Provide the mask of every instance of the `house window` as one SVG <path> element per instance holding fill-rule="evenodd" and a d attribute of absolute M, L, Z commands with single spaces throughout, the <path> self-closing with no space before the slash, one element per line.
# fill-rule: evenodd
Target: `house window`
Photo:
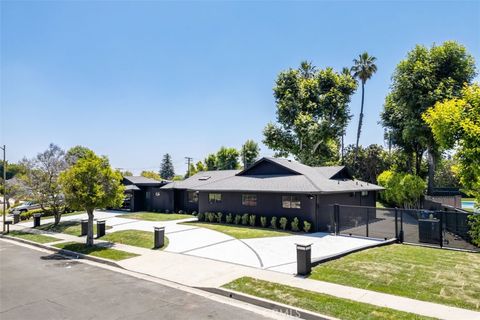
<path fill-rule="evenodd" d="M 282 196 L 282 207 L 285 208 L 299 209 L 301 208 L 301 204 L 300 197 L 298 196 Z"/>
<path fill-rule="evenodd" d="M 193 203 L 197 203 L 198 201 L 198 193 L 193 191 L 192 192 L 188 192 L 188 202 Z"/>
<path fill-rule="evenodd" d="M 361 195 L 364 197 L 368 196 L 368 191 L 363 191 L 362 190 Z"/>
<path fill-rule="evenodd" d="M 219 193 L 209 193 L 209 202 L 210 204 L 217 203 L 221 203 L 222 201 L 222 195 Z"/>
<path fill-rule="evenodd" d="M 242 194 L 242 205 L 245 206 L 257 206 L 257 195 L 253 194 Z"/>

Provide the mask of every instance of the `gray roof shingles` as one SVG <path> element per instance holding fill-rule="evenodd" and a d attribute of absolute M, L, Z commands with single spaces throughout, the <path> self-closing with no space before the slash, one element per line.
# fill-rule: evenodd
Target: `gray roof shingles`
<path fill-rule="evenodd" d="M 360 191 L 365 191 L 382 190 L 383 188 L 379 186 L 356 180 L 335 180 L 330 178 L 343 169 L 343 166 L 320 167 L 312 167 L 304 165 L 295 161 L 281 158 L 264 157 L 258 161 L 269 161 L 281 166 L 285 167 L 299 174 L 283 175 L 249 175 L 248 174 L 236 175 L 244 172 L 237 170 L 225 170 L 200 172 L 185 180 L 171 183 L 163 187 L 165 189 L 185 189 L 203 191 L 226 191 L 269 192 L 312 193 L 336 193 Z M 201 177 L 211 177 L 202 181 Z"/>

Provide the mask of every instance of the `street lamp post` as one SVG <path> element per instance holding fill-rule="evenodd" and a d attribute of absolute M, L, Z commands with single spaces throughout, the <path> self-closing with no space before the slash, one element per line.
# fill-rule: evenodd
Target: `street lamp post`
<path fill-rule="evenodd" d="M 3 202 L 3 232 L 5 232 L 6 212 L 6 169 L 7 171 L 6 165 L 7 167 L 6 160 L 6 147 L 4 144 L 3 147 L 0 147 L 3 151 Z"/>

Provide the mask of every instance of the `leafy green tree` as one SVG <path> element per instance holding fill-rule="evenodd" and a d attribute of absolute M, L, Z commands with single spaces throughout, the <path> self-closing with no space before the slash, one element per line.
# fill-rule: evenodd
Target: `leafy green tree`
<path fill-rule="evenodd" d="M 124 187 L 121 182 L 123 178 L 118 171 L 112 169 L 106 157 L 99 157 L 94 154 L 88 154 L 86 157 L 78 159 L 75 164 L 65 171 L 61 173 L 60 179 L 66 199 L 70 206 L 75 209 L 82 209 L 86 211 L 88 215 L 88 231 L 86 241 L 86 246 L 92 246 L 94 242 L 93 237 L 93 230 L 94 210 L 97 208 L 114 207 L 118 207 L 122 204 L 124 195 Z"/>
<path fill-rule="evenodd" d="M 191 163 L 190 162 L 189 168 L 186 174 L 185 173 L 185 178 L 187 178 L 197 173 L 197 168 L 196 170 L 195 164 Z"/>
<path fill-rule="evenodd" d="M 351 117 L 348 108 L 351 96 L 357 88 L 357 84 L 354 78 L 349 74 L 335 72 L 331 67 L 323 70 L 318 70 L 310 63 L 303 61 L 298 69 L 291 69 L 282 72 L 278 75 L 274 89 L 274 94 L 277 111 L 277 124 L 269 123 L 264 130 L 264 143 L 270 148 L 276 151 L 278 156 L 285 156 L 292 155 L 301 162 L 308 165 L 322 165 L 336 163 L 339 158 L 340 139 Z"/>
<path fill-rule="evenodd" d="M 359 142 L 363 120 L 364 112 L 363 114 L 364 106 L 364 89 L 366 81 L 370 79 L 375 72 L 377 71 L 377 67 L 375 63 L 377 57 L 370 56 L 367 52 L 363 52 L 365 53 L 360 54 L 358 59 L 353 59 L 354 65 L 351 70 L 354 77 L 360 79 L 361 83 L 362 92 L 361 103 L 361 108 L 360 112 L 357 132 L 356 143 L 355 160 L 356 160 L 358 153 Z"/>
<path fill-rule="evenodd" d="M 198 172 L 205 171 L 207 170 L 205 166 L 202 161 L 198 161 L 196 164 L 196 171 Z"/>
<path fill-rule="evenodd" d="M 6 179 L 8 180 L 18 175 L 21 175 L 26 173 L 26 169 L 22 164 L 10 163 L 7 162 Z M 3 179 L 3 162 L 0 162 L 0 178 Z"/>
<path fill-rule="evenodd" d="M 133 176 L 133 173 L 131 171 L 127 170 L 118 170 L 118 172 L 123 176 L 121 177 Z"/>
<path fill-rule="evenodd" d="M 26 173 L 23 177 L 24 182 L 31 192 L 31 196 L 35 201 L 39 203 L 43 211 L 50 213 L 54 216 L 54 224 L 56 225 L 60 222 L 61 216 L 65 210 L 65 203 L 59 179 L 61 172 L 66 169 L 68 165 L 65 160 L 65 152 L 59 147 L 53 143 L 43 152 L 38 154 L 35 158 L 22 160 L 22 164 L 26 169 Z"/>
<path fill-rule="evenodd" d="M 439 46 L 434 45 L 430 49 L 418 44 L 397 66 L 394 74 L 391 92 L 387 95 L 381 116 L 383 125 L 388 129 L 392 143 L 414 158 L 413 162 L 416 175 L 421 172 L 422 157 L 424 152 L 428 153 L 429 192 L 433 187 L 435 165 L 440 154 L 439 146 L 435 141 L 430 127 L 423 121 L 421 116 L 427 109 L 444 100 L 459 97 L 464 83 L 470 83 L 475 75 L 475 63 L 473 57 L 466 51 L 465 47 L 453 41 L 447 41 Z"/>
<path fill-rule="evenodd" d="M 434 107 L 427 110 L 423 117 L 426 123 L 431 129 L 437 142 L 444 148 L 448 149 L 457 148 L 455 157 L 459 164 L 454 168 L 460 179 L 462 186 L 470 193 L 474 195 L 478 203 L 480 203 L 480 84 L 474 84 L 463 89 L 461 98 L 456 98 L 437 103 Z"/>
<path fill-rule="evenodd" d="M 377 176 L 382 172 L 391 168 L 392 164 L 393 164 L 392 155 L 383 149 L 380 145 L 373 144 L 364 149 L 361 145 L 357 148 L 353 145 L 349 145 L 345 150 L 344 163 L 356 179 L 376 184 L 377 182 Z"/>
<path fill-rule="evenodd" d="M 71 166 L 75 164 L 80 158 L 85 158 L 93 154 L 94 154 L 93 151 L 88 148 L 83 146 L 77 145 L 77 146 L 70 148 L 67 152 L 65 156 L 65 159 L 68 165 Z"/>
<path fill-rule="evenodd" d="M 175 175 L 172 179 L 172 181 L 179 181 L 184 180 L 184 176 L 180 175 Z"/>
<path fill-rule="evenodd" d="M 237 169 L 239 166 L 239 160 L 238 162 L 239 152 L 234 148 L 227 148 L 222 146 L 216 155 L 217 163 L 217 169 L 220 170 L 226 170 Z"/>
<path fill-rule="evenodd" d="M 217 170 L 218 169 L 217 164 L 217 158 L 216 154 L 208 154 L 204 161 L 205 163 L 206 169 L 209 171 Z"/>
<path fill-rule="evenodd" d="M 440 159 L 436 168 L 435 177 L 435 185 L 439 187 L 451 187 L 460 188 L 461 186 L 459 178 L 456 172 L 456 167 L 458 167 L 458 161 L 455 159 L 444 159 Z"/>
<path fill-rule="evenodd" d="M 160 175 L 156 172 L 152 171 L 142 171 L 140 174 L 141 176 L 152 179 L 159 181 L 163 180 L 162 179 Z"/>
<path fill-rule="evenodd" d="M 399 173 L 389 170 L 388 170 L 381 173 L 378 177 L 378 183 L 386 189 L 380 194 L 381 199 L 386 203 L 392 206 L 407 208 L 420 208 L 420 201 L 426 187 L 426 184 L 424 180 L 418 176 L 406 173 Z"/>
<path fill-rule="evenodd" d="M 259 155 L 260 149 L 258 145 L 255 141 L 251 140 L 247 140 L 243 145 L 240 152 L 244 168 L 247 168 L 253 164 L 257 159 Z"/>
<path fill-rule="evenodd" d="M 168 153 L 163 156 L 163 157 L 159 174 L 163 178 L 169 180 L 173 179 L 175 175 L 174 168 L 171 157 Z"/>

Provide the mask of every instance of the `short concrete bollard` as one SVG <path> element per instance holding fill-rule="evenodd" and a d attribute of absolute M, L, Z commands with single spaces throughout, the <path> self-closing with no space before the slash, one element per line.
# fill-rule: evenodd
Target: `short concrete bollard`
<path fill-rule="evenodd" d="M 14 212 L 13 215 L 13 224 L 16 224 L 20 222 L 20 213 L 18 212 Z"/>
<path fill-rule="evenodd" d="M 162 248 L 164 245 L 164 240 L 165 228 L 163 227 L 154 227 L 154 247 L 155 249 Z"/>
<path fill-rule="evenodd" d="M 34 219 L 34 223 L 33 227 L 36 228 L 34 227 L 39 227 L 41 223 L 41 214 L 35 214 L 33 215 Z"/>
<path fill-rule="evenodd" d="M 313 244 L 296 244 L 297 256 L 297 274 L 305 276 L 310 274 L 311 272 L 311 245 Z"/>
<path fill-rule="evenodd" d="M 104 220 L 98 220 L 97 223 L 97 238 L 99 238 L 105 235 L 106 223 L 106 221 Z"/>
<path fill-rule="evenodd" d="M 84 236 L 88 234 L 88 219 L 83 219 L 85 220 L 81 220 L 81 236 Z"/>

